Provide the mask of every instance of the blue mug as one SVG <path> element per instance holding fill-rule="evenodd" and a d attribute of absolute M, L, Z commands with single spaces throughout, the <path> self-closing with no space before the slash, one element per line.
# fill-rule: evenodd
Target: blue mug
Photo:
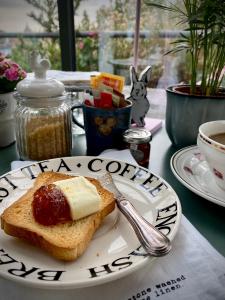
<path fill-rule="evenodd" d="M 79 122 L 73 114 L 73 122 L 77 125 L 85 130 L 87 150 L 87 155 L 99 155 L 103 151 L 107 149 L 114 149 L 112 148 L 120 149 L 124 148 L 123 134 L 126 130 L 130 128 L 131 122 L 131 113 L 132 103 L 130 100 L 126 100 L 127 106 L 121 108 L 117 108 L 109 109 L 85 105 L 84 103 L 72 106 L 72 112 L 76 109 L 82 108 L 83 112 L 84 122 L 84 126 Z"/>

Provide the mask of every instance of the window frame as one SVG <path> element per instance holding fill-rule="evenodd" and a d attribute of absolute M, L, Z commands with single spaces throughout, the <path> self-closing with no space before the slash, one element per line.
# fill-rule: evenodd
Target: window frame
<path fill-rule="evenodd" d="M 75 35 L 74 12 L 74 7 L 73 0 L 57 0 L 58 11 L 59 27 L 59 38 L 61 53 L 61 67 L 63 71 L 76 71 L 76 46 L 75 48 L 76 40 Z"/>

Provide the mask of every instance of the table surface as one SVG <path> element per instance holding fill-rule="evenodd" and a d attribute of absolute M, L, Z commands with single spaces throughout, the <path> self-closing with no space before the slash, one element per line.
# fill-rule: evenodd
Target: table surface
<path fill-rule="evenodd" d="M 170 168 L 170 158 L 178 149 L 174 148 L 171 144 L 164 127 L 153 136 L 151 144 L 150 166 L 149 167 L 151 171 L 165 179 L 175 190 L 181 202 L 183 213 L 188 219 L 199 231 L 221 254 L 225 256 L 225 243 L 224 224 L 225 208 L 215 204 L 195 194 L 189 190 L 178 181 L 173 174 Z M 16 149 L 16 143 L 0 150 L 0 175 L 10 171 L 10 165 L 13 160 L 18 160 L 18 155 Z M 86 147 L 85 135 L 73 135 L 73 155 L 85 155 Z"/>

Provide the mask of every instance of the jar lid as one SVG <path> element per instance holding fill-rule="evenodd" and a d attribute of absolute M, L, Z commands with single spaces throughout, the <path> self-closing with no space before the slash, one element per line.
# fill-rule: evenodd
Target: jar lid
<path fill-rule="evenodd" d="M 123 135 L 123 139 L 128 143 L 132 143 L 139 144 L 149 142 L 152 138 L 151 132 L 149 130 L 142 128 L 133 128 L 126 130 Z"/>
<path fill-rule="evenodd" d="M 50 62 L 46 59 L 41 59 L 39 55 L 35 52 L 32 52 L 30 62 L 31 68 L 34 73 L 34 78 L 26 78 L 21 81 L 17 84 L 16 89 L 20 96 L 36 98 L 45 97 L 52 97 L 61 96 L 65 92 L 65 88 L 63 83 L 57 80 L 52 78 L 46 80 L 46 73 L 50 66 Z"/>

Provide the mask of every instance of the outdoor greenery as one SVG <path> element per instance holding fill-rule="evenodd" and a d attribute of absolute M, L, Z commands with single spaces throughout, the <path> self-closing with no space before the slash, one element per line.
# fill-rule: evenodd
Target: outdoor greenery
<path fill-rule="evenodd" d="M 61 67 L 59 40 L 56 38 L 45 38 L 39 39 L 33 38 L 29 39 L 25 39 L 21 37 L 17 43 L 16 47 L 12 48 L 12 58 L 16 61 L 20 63 L 27 71 L 31 71 L 28 60 L 28 54 L 33 50 L 38 50 L 41 55 L 50 59 L 52 69 L 60 69 Z M 35 0 L 24 0 L 29 4 L 36 9 L 27 14 L 28 16 L 38 23 L 42 27 L 44 32 L 55 32 L 59 30 L 58 21 L 58 17 L 57 0 L 41 0 L 43 1 Z M 74 0 L 74 6 L 76 10 L 78 8 L 82 0 Z"/>
<path fill-rule="evenodd" d="M 134 41 L 132 36 L 124 37 L 109 37 L 103 40 L 102 37 L 113 31 L 133 32 L 135 27 L 135 10 L 136 0 L 111 0 L 98 9 L 95 21 L 91 21 L 88 10 L 83 12 L 82 19 L 76 28 L 76 32 L 84 32 L 88 33 L 88 37 L 76 37 L 76 56 L 77 70 L 84 71 L 98 70 L 100 61 L 111 66 L 113 73 L 129 76 L 129 62 L 123 66 L 115 63 L 117 60 L 132 61 Z M 156 8 L 149 7 L 142 1 L 141 10 L 140 31 L 151 32 L 151 37 L 147 36 L 139 39 L 139 50 L 138 54 L 139 58 L 139 72 L 149 64 L 153 64 L 153 71 L 150 83 L 151 88 L 157 86 L 158 81 L 164 70 L 163 64 L 167 58 L 162 59 L 164 51 L 168 46 L 168 39 L 164 38 L 160 38 L 158 34 L 160 30 L 174 29 L 174 19 L 170 18 L 167 12 L 163 14 Z M 26 39 L 21 37 L 12 51 L 12 58 L 23 66 L 27 71 L 31 71 L 28 62 L 28 54 L 34 49 L 39 49 L 40 54 L 45 57 L 48 57 L 52 64 L 51 69 L 61 69 L 60 49 L 58 38 Z M 28 15 L 41 26 L 44 32 L 56 32 L 59 30 L 58 25 L 57 4 L 57 0 L 23 0 L 31 5 L 31 11 Z M 179 81 L 185 81 L 189 79 L 188 73 L 184 67 L 186 61 L 183 55 L 173 55 L 172 59 L 166 61 L 173 64 L 179 77 Z M 75 12 L 79 8 L 82 2 L 89 2 L 86 0 L 74 0 Z M 175 5 L 182 0 L 174 0 Z"/>
<path fill-rule="evenodd" d="M 145 0 L 146 4 L 161 9 L 168 11 L 174 14 L 179 20 L 178 24 L 183 26 L 184 33 L 181 33 L 179 38 L 173 42 L 173 49 L 167 53 L 177 53 L 184 50 L 191 59 L 191 94 L 196 94 L 197 92 L 198 83 L 200 80 L 200 93 L 203 95 L 216 95 L 221 85 L 225 69 L 225 4 L 225 0 L 182 0 L 182 6 L 178 6 L 171 2 L 167 1 L 161 1 L 161 2 L 170 4 L 159 4 L 159 2 Z"/>
<path fill-rule="evenodd" d="M 76 38 L 76 57 L 77 69 L 81 71 L 99 70 L 98 69 L 98 60 L 99 56 L 98 49 L 98 41 L 97 28 L 95 24 L 91 23 L 90 19 L 86 10 L 85 12 L 84 10 L 83 17 L 77 30 L 79 32 L 86 31 L 90 35 L 84 38 Z"/>

